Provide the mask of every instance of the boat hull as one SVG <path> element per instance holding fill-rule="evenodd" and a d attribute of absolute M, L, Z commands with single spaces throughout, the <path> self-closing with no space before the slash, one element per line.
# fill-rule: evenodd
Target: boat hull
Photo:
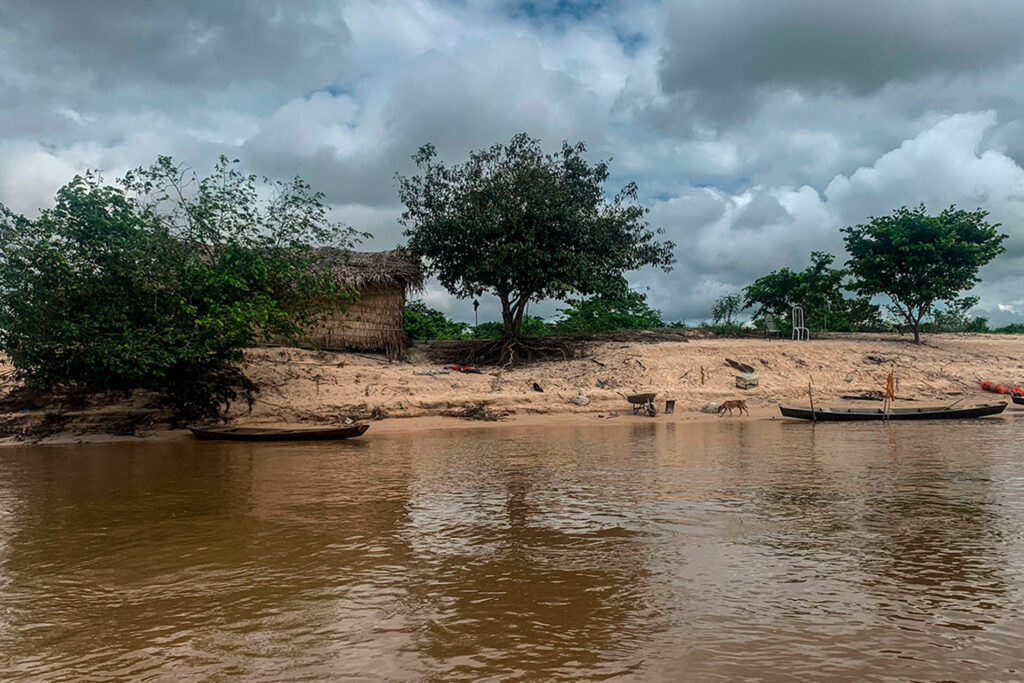
<path fill-rule="evenodd" d="M 1024 396 L 1016 394 L 1012 394 L 1012 399 L 1015 404 L 1024 406 Z"/>
<path fill-rule="evenodd" d="M 919 408 L 902 408 L 890 410 L 887 417 L 883 409 L 865 408 L 816 408 L 813 412 L 807 407 L 779 405 L 783 417 L 828 422 L 899 420 L 931 420 L 970 419 L 999 414 L 1004 411 L 1008 403 L 1000 402 L 961 408 L 933 407 Z"/>
<path fill-rule="evenodd" d="M 343 427 L 331 428 L 293 429 L 252 428 L 242 427 L 212 428 L 188 427 L 196 439 L 203 440 L 262 441 L 323 441 L 338 440 L 357 437 L 366 432 L 369 424 L 356 424 Z"/>

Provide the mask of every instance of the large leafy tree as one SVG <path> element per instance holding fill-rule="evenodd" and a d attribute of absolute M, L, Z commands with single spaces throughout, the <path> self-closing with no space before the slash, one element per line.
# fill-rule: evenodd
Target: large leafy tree
<path fill-rule="evenodd" d="M 557 154 L 544 154 L 539 141 L 524 134 L 515 135 L 510 142 L 472 153 L 465 163 L 449 165 L 437 160 L 435 147 L 425 144 L 413 158 L 422 173 L 410 177 L 396 176 L 405 210 L 402 219 L 410 250 L 422 257 L 447 291 L 466 299 L 489 291 L 499 298 L 502 309 L 503 336 L 507 346 L 521 340 L 524 313 L 530 300 L 608 293 L 624 288 L 623 273 L 650 264 L 668 270 L 674 260 L 672 242 L 659 242 L 645 220 L 647 210 L 637 203 L 637 186 L 631 182 L 610 200 L 603 191 L 610 172 L 606 162 L 587 163 L 583 143 L 564 143 Z"/>
<path fill-rule="evenodd" d="M 902 319 L 913 332 L 915 343 L 920 343 L 921 322 L 938 301 L 952 301 L 979 282 L 978 270 L 1006 249 L 1001 245 L 1007 236 L 998 232 L 999 224 L 988 223 L 985 210 L 966 211 L 951 206 L 937 215 L 928 215 L 923 204 L 913 209 L 902 207 L 888 216 L 870 218 L 868 223 L 844 228 L 846 248 L 850 257 L 847 263 L 855 278 L 854 289 L 863 295 L 886 294 L 892 302 L 891 310 Z"/>
<path fill-rule="evenodd" d="M 264 183 L 237 170 L 236 163 L 221 158 L 213 175 L 204 179 L 164 156 L 151 167 L 132 170 L 116 185 L 108 185 L 94 172 L 76 178 L 57 192 L 55 204 L 31 221 L 0 206 L 0 348 L 10 357 L 22 381 L 35 388 L 92 391 L 146 389 L 168 393 L 183 414 L 197 417 L 215 410 L 220 402 L 235 395 L 233 387 L 251 388 L 232 363 L 241 359 L 242 350 L 267 332 L 294 336 L 315 317 L 322 298 L 344 296 L 309 245 L 313 243 L 349 244 L 352 232 L 328 220 L 323 197 L 299 179 L 284 183 Z"/>
<path fill-rule="evenodd" d="M 849 271 L 832 267 L 836 257 L 825 252 L 812 252 L 809 266 L 801 271 L 782 268 L 757 279 L 743 290 L 744 297 L 743 308 L 755 308 L 755 317 L 766 315 L 788 317 L 793 306 L 799 305 L 804 308 L 808 327 L 815 330 L 851 331 L 880 324 L 878 307 L 870 302 L 870 297 L 852 297 L 845 294 L 845 282 L 849 276 Z"/>

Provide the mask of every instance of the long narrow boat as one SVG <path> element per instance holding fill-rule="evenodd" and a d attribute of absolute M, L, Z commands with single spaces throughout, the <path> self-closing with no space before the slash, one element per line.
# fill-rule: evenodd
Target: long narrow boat
<path fill-rule="evenodd" d="M 960 408 L 950 407 L 897 408 L 889 410 L 888 420 L 921 420 L 977 418 L 1002 413 L 1008 403 L 1001 402 Z M 783 417 L 820 421 L 862 421 L 887 419 L 885 412 L 879 408 L 816 408 L 812 411 L 809 407 L 779 405 Z"/>
<path fill-rule="evenodd" d="M 1024 395 L 1016 394 L 1012 394 L 1012 399 L 1015 404 L 1024 406 Z"/>
<path fill-rule="evenodd" d="M 358 437 L 368 430 L 369 425 L 361 423 L 342 427 L 299 429 L 260 428 L 244 427 L 230 427 L 218 428 L 188 427 L 196 439 L 207 440 L 266 441 L 310 441 L 337 440 Z"/>

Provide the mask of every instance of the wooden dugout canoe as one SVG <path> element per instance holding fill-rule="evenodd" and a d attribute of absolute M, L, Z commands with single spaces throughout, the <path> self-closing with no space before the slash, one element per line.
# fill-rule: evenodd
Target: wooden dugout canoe
<path fill-rule="evenodd" d="M 298 429 L 262 428 L 248 427 L 230 427 L 218 428 L 188 427 L 196 439 L 207 440 L 266 441 L 318 441 L 337 440 L 358 437 L 367 431 L 370 425 L 361 423 L 341 427 Z"/>
<path fill-rule="evenodd" d="M 889 411 L 888 420 L 906 420 L 969 419 L 999 414 L 1004 411 L 1008 403 L 1000 402 L 959 408 L 951 407 L 896 408 Z M 820 421 L 865 421 L 886 419 L 885 412 L 880 408 L 815 408 L 813 413 L 809 407 L 779 405 L 783 417 Z"/>

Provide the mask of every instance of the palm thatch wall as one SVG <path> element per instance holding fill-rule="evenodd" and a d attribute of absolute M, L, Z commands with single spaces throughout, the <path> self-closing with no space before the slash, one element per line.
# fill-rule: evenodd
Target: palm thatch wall
<path fill-rule="evenodd" d="M 353 302 L 340 302 L 338 306 L 323 311 L 323 318 L 309 332 L 308 343 L 329 350 L 349 349 L 383 351 L 390 357 L 397 356 L 405 344 L 404 310 L 407 294 L 423 289 L 424 277 L 419 261 L 406 252 L 399 250 L 379 252 L 355 252 L 323 247 L 318 253 L 329 263 L 338 283 L 358 292 L 358 298 Z M 281 344 L 285 340 L 274 339 Z"/>

